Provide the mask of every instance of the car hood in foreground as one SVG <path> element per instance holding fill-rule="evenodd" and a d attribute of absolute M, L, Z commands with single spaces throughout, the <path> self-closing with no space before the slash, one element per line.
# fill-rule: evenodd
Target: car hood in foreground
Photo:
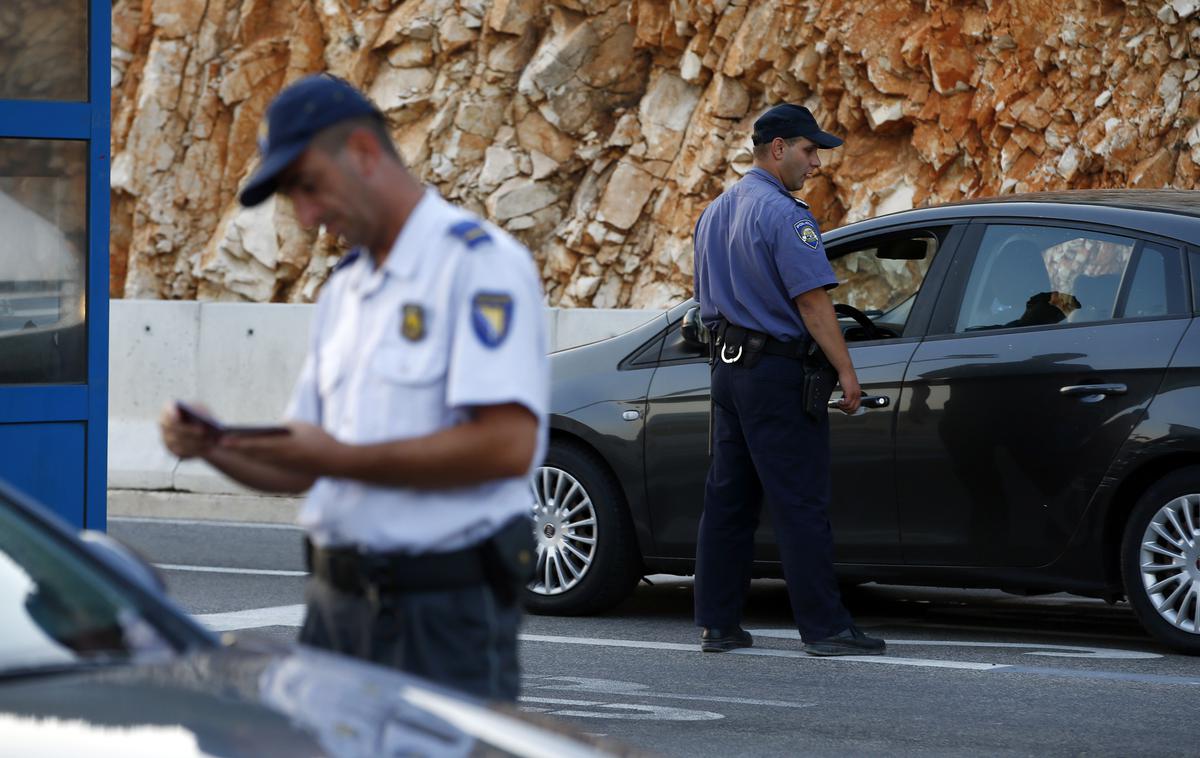
<path fill-rule="evenodd" d="M 254 639 L 224 649 L 190 654 L 165 663 L 112 666 L 80 672 L 0 680 L 0 729 L 7 754 L 161 756 L 292 756 L 491 755 L 586 756 L 608 754 L 551 724 L 536 724 L 516 711 L 480 703 L 401 674 L 315 650 Z"/>

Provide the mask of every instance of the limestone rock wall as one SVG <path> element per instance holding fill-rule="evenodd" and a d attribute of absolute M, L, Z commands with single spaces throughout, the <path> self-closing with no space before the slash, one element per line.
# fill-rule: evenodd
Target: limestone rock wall
<path fill-rule="evenodd" d="M 967 197 L 1033 190 L 1094 187 L 1195 187 L 1200 173 L 1200 2 L 1189 0 L 920 0 L 181 0 L 113 0 L 113 292 L 114 296 L 311 301 L 340 251 L 335 240 L 300 229 L 285 202 L 239 211 L 234 194 L 255 162 L 255 138 L 265 106 L 283 84 L 306 73 L 328 70 L 365 88 L 387 114 L 404 158 L 423 180 L 509 229 L 535 252 L 551 305 L 663 307 L 691 293 L 691 230 L 704 205 L 750 167 L 751 122 L 767 106 L 785 100 L 808 104 L 826 127 L 847 137 L 846 147 L 822 153 L 826 164 L 803 193 L 827 228 L 887 211 Z"/>

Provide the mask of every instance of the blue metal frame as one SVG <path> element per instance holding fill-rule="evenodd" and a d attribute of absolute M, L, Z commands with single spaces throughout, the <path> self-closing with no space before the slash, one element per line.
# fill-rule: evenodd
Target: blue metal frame
<path fill-rule="evenodd" d="M 51 431 L 54 425 L 83 424 L 85 438 L 82 468 L 84 475 L 82 522 L 69 518 L 77 526 L 98 529 L 106 527 L 108 395 L 109 269 L 109 197 L 111 114 L 110 98 L 111 0 L 89 0 L 88 103 L 0 100 L 0 138 L 65 139 L 87 141 L 89 160 L 87 187 L 88 229 L 87 306 L 87 385 L 0 386 L 0 428 L 15 430 L 20 425 L 42 426 Z"/>

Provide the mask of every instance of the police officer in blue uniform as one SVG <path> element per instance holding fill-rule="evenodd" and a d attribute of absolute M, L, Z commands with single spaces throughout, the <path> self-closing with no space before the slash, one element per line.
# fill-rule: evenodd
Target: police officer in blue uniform
<path fill-rule="evenodd" d="M 344 81 L 323 75 L 304 78 L 283 91 L 269 108 L 260 164 L 239 197 L 245 206 L 258 205 L 277 193 L 287 198 L 304 226 L 322 225 L 355 246 L 324 285 L 317 306 L 307 358 L 286 413 L 288 435 L 213 438 L 169 406 L 160 419 L 166 445 L 181 457 L 200 456 L 232 478 L 263 491 L 309 494 L 297 518 L 306 531 L 310 571 L 301 642 L 399 668 L 480 696 L 514 700 L 518 692 L 517 637 L 520 592 L 532 573 L 533 547 L 527 476 L 545 452 L 547 439 L 548 363 L 539 278 L 528 251 L 503 231 L 450 204 L 415 180 L 399 160 L 379 111 Z"/>
<path fill-rule="evenodd" d="M 886 644 L 859 631 L 842 603 L 833 570 L 832 535 L 827 515 L 830 493 L 829 421 L 819 386 L 820 372 L 810 371 L 817 346 L 831 365 L 844 394 L 837 407 L 851 415 L 859 409 L 861 390 L 827 290 L 838 284 L 827 259 L 817 223 L 806 204 L 792 196 L 821 164 L 817 150 L 838 147 L 843 140 L 821 130 L 809 110 L 794 104 L 781 104 L 770 109 L 754 123 L 754 167 L 703 211 L 695 232 L 695 289 L 703 321 L 715 338 L 712 372 L 713 453 L 698 536 L 695 588 L 695 621 L 701 628 L 701 650 L 715 653 L 753 645 L 752 637 L 739 626 L 750 575 L 761 500 L 765 499 L 774 522 L 795 621 L 807 652 L 814 655 L 883 654 Z"/>

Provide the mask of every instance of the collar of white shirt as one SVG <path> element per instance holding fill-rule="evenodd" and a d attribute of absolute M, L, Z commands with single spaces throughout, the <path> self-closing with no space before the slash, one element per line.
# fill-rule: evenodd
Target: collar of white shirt
<path fill-rule="evenodd" d="M 364 294 L 369 294 L 382 286 L 384 278 L 388 275 L 403 279 L 412 278 L 417 272 L 423 256 L 428 254 L 429 243 L 437 238 L 437 221 L 440 196 L 431 188 L 427 188 L 424 194 L 412 211 L 394 242 L 382 267 L 374 269 L 374 259 L 364 250 L 357 265 L 358 271 L 353 283 L 354 288 Z"/>

